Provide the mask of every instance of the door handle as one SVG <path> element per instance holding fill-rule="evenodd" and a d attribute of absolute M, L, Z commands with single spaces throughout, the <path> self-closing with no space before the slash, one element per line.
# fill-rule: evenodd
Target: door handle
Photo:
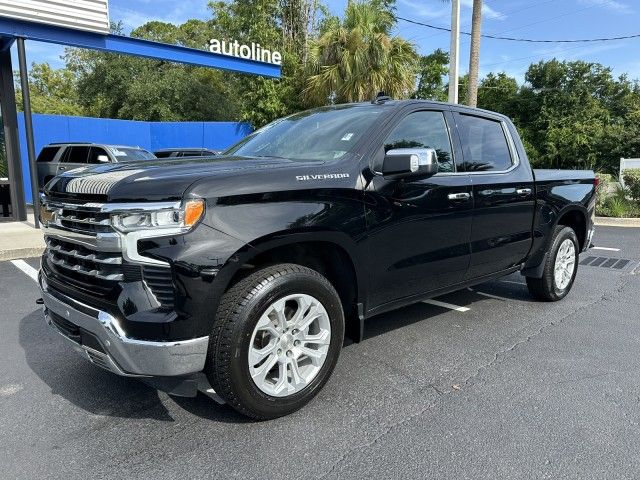
<path fill-rule="evenodd" d="M 62 171 L 66 170 L 66 167 L 64 167 L 61 166 L 57 168 Z"/>
<path fill-rule="evenodd" d="M 458 193 L 454 193 L 448 194 L 448 199 L 454 201 L 465 201 L 470 199 L 471 197 L 470 193 L 464 192 L 460 192 Z"/>
<path fill-rule="evenodd" d="M 520 188 L 522 189 L 517 189 L 516 192 L 519 195 L 523 196 L 527 196 L 531 194 L 532 193 L 532 189 L 530 188 Z"/>

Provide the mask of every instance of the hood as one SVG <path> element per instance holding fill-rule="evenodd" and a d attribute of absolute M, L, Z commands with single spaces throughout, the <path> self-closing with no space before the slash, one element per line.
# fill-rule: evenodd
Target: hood
<path fill-rule="evenodd" d="M 270 157 L 217 157 L 192 159 L 145 161 L 98 165 L 71 170 L 59 175 L 47 185 L 45 193 L 61 197 L 89 199 L 103 201 L 121 202 L 146 201 L 169 201 L 180 200 L 190 185 L 199 180 L 206 177 L 232 176 L 250 171 L 301 166 L 302 162 Z"/>

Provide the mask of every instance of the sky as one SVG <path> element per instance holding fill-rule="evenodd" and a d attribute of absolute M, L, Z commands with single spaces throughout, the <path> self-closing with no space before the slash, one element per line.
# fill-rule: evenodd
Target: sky
<path fill-rule="evenodd" d="M 483 12 L 483 33 L 537 39 L 568 39 L 624 36 L 640 33 L 640 0 L 486 0 Z M 603 43 L 579 44 L 532 44 L 483 39 L 481 47 L 480 75 L 503 71 L 522 82 L 528 65 L 543 59 L 582 60 L 600 63 L 612 67 L 615 75 L 628 74 L 631 79 L 640 79 L 640 38 Z M 208 18 L 207 0 L 109 0 L 111 21 L 122 21 L 126 32 L 150 20 L 159 20 L 178 24 L 190 18 Z M 444 27 L 450 27 L 451 7 L 441 0 L 397 0 L 397 16 Z M 428 54 L 438 48 L 449 51 L 449 33 L 437 31 L 399 20 L 395 33 L 413 42 L 420 54 Z M 30 41 L 27 45 L 28 62 L 48 62 L 56 68 L 65 65 L 60 58 L 64 48 Z M 470 31 L 472 0 L 461 0 L 461 31 Z M 460 65 L 462 74 L 468 70 L 469 37 L 462 35 Z M 338 15 L 343 13 L 347 0 L 323 0 L 332 13 Z"/>

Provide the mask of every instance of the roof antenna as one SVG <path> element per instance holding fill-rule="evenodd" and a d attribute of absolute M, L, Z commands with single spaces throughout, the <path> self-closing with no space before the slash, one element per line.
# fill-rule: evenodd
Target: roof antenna
<path fill-rule="evenodd" d="M 387 96 L 385 92 L 384 91 L 380 91 L 372 101 L 371 103 L 374 104 L 381 104 L 387 101 L 391 100 L 391 97 Z"/>

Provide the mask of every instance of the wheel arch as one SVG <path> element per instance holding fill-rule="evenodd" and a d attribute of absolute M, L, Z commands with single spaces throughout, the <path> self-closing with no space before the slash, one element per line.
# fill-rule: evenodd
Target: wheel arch
<path fill-rule="evenodd" d="M 573 205 L 560 212 L 554 226 L 563 225 L 572 228 L 576 234 L 579 244 L 579 250 L 582 251 L 586 246 L 585 244 L 587 240 L 588 234 L 587 230 L 588 226 L 588 212 L 583 206 Z"/>
<path fill-rule="evenodd" d="M 529 260 L 524 268 L 521 272 L 524 276 L 536 278 L 540 278 L 547 258 L 548 252 L 552 244 L 553 237 L 553 233 L 558 225 L 570 226 L 575 231 L 579 244 L 579 251 L 582 251 L 586 246 L 586 242 L 588 238 L 589 212 L 585 207 L 579 204 L 569 204 L 552 216 L 550 221 L 544 225 L 544 230 L 546 233 L 545 241 L 540 244 L 531 252 Z"/>
<path fill-rule="evenodd" d="M 360 340 L 361 322 L 366 289 L 366 277 L 356 244 L 350 237 L 341 232 L 329 232 L 310 231 L 285 234 L 277 234 L 251 241 L 248 248 L 234 254 L 233 271 L 226 273 L 226 284 L 223 291 L 227 290 L 256 269 L 280 263 L 293 263 L 305 266 L 317 271 L 327 278 L 336 290 L 342 303 L 345 316 L 347 334 L 355 340 Z"/>

